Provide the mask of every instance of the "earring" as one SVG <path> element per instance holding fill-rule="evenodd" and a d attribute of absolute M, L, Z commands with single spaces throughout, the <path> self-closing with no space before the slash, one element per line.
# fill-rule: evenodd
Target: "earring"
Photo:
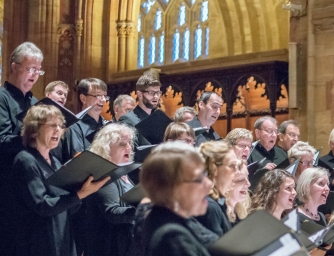
<path fill-rule="evenodd" d="M 174 211 L 177 212 L 178 212 L 179 208 L 179 203 L 176 201 L 174 201 Z"/>

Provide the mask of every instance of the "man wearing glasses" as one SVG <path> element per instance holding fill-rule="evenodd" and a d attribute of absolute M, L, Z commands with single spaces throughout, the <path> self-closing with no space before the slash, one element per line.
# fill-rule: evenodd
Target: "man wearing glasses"
<path fill-rule="evenodd" d="M 292 120 L 289 120 L 282 122 L 280 126 L 278 128 L 278 139 L 277 146 L 281 148 L 287 152 L 300 138 L 300 133 L 299 129 L 298 124 L 296 121 Z"/>
<path fill-rule="evenodd" d="M 81 110 L 85 110 L 86 108 L 91 107 L 87 114 L 78 122 L 70 126 L 68 130 L 65 132 L 64 137 L 61 144 L 62 150 L 62 156 L 61 162 L 64 163 L 75 156 L 76 154 L 85 150 L 89 149 L 91 142 L 87 137 L 99 129 L 104 125 L 105 121 L 101 115 L 100 115 L 107 100 L 109 100 L 109 96 L 107 96 L 107 87 L 105 83 L 101 80 L 96 78 L 87 78 L 81 80 L 78 85 L 76 91 L 79 102 L 81 106 Z M 59 148 L 56 150 L 59 151 Z"/>
<path fill-rule="evenodd" d="M 159 103 L 160 97 L 162 93 L 160 89 L 161 85 L 160 81 L 155 78 L 151 75 L 145 74 L 139 78 L 136 84 L 136 91 L 138 99 L 138 105 L 134 109 L 134 110 L 120 117 L 118 121 L 123 122 L 134 126 L 147 117 L 157 108 Z"/>
<path fill-rule="evenodd" d="M 277 120 L 270 116 L 264 116 L 256 120 L 254 124 L 255 131 L 255 135 L 258 141 L 255 147 L 252 151 L 247 161 L 249 164 L 266 158 L 260 166 L 259 169 L 263 168 L 269 170 L 273 170 L 277 165 L 281 163 L 287 159 L 287 154 L 282 148 L 275 146 L 278 133 L 277 124 Z"/>
<path fill-rule="evenodd" d="M 9 208 L 13 199 L 10 190 L 10 169 L 15 156 L 22 148 L 22 141 L 20 135 L 22 125 L 22 121 L 16 116 L 21 113 L 28 110 L 37 100 L 30 91 L 40 76 L 44 74 L 41 64 L 43 60 L 43 55 L 40 49 L 34 43 L 26 42 L 17 47 L 10 55 L 10 73 L 9 78 L 0 89 L 0 171 L 1 175 L 0 180 L 0 250 L 2 255 L 11 255 L 13 243 L 12 241 L 13 237 L 12 215 Z"/>

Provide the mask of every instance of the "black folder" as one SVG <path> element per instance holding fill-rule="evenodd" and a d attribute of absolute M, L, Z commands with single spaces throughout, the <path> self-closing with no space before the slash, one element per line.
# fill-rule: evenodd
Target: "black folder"
<path fill-rule="evenodd" d="M 143 162 L 150 153 L 153 148 L 157 146 L 158 145 L 146 145 L 142 146 L 136 147 L 135 151 L 134 160 L 137 162 Z"/>
<path fill-rule="evenodd" d="M 334 231 L 332 228 L 334 224 L 334 223 L 326 227 L 318 224 L 313 221 L 305 221 L 301 223 L 301 230 L 305 231 L 309 235 L 309 239 L 317 245 L 315 246 L 325 247 L 333 243 L 334 241 Z"/>
<path fill-rule="evenodd" d="M 34 104 L 34 106 L 37 105 L 41 104 L 50 105 L 57 107 L 62 113 L 65 119 L 66 124 L 65 122 L 66 127 L 68 127 L 80 120 L 91 108 L 90 106 L 76 115 L 66 108 L 60 104 L 53 100 L 47 97 L 46 97 Z M 28 111 L 29 110 L 25 110 L 17 115 L 17 117 L 19 120 L 23 120 L 26 115 Z"/>
<path fill-rule="evenodd" d="M 120 198 L 122 201 L 132 205 L 138 205 L 140 202 L 145 196 L 145 192 L 141 184 L 139 183 L 130 190 L 121 196 Z"/>
<path fill-rule="evenodd" d="M 64 189 L 68 191 L 74 191 L 79 190 L 90 175 L 94 176 L 94 181 L 98 181 L 103 179 L 108 176 L 110 176 L 110 180 L 106 184 L 113 182 L 122 176 L 134 170 L 138 169 L 141 165 L 141 163 L 132 163 L 125 165 L 117 165 L 111 162 L 92 152 L 86 150 L 74 158 L 70 160 L 66 163 L 54 174 L 47 178 L 46 183 L 50 185 L 58 187 Z"/>
<path fill-rule="evenodd" d="M 193 128 L 194 132 L 195 132 L 195 136 L 197 136 L 207 131 L 208 129 L 208 127 L 196 127 L 198 128 Z"/>
<path fill-rule="evenodd" d="M 255 174 L 255 173 L 263 162 L 264 162 L 266 158 L 261 159 L 263 160 L 256 161 L 247 165 L 248 173 L 249 171 L 249 176 L 251 176 Z"/>
<path fill-rule="evenodd" d="M 296 252 L 303 248 L 303 245 L 292 230 L 286 226 L 279 220 L 272 216 L 269 212 L 263 210 L 259 210 L 253 212 L 245 219 L 239 223 L 231 230 L 225 234 L 216 242 L 209 246 L 209 251 L 212 256 L 225 255 L 239 255 L 237 256 L 246 255 L 256 255 L 258 256 L 267 255 L 278 250 L 283 247 L 288 247 L 294 244 Z M 290 255 L 294 253 L 292 251 Z"/>
<path fill-rule="evenodd" d="M 164 134 L 167 127 L 172 121 L 164 112 L 160 110 L 156 110 L 150 115 L 139 123 L 135 125 L 136 129 L 138 130 L 139 134 L 143 136 L 149 143 L 154 144 L 158 144 L 162 142 L 163 142 Z"/>

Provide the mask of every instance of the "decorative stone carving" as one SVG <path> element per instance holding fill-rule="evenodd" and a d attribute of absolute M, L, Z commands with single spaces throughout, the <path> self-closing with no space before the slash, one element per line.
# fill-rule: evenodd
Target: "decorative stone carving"
<path fill-rule="evenodd" d="M 121 22 L 117 24 L 117 30 L 118 36 L 133 36 L 135 31 L 134 27 L 134 23 L 122 22 Z"/>
<path fill-rule="evenodd" d="M 77 36 L 82 36 L 83 26 L 83 20 L 81 19 L 77 19 L 75 25 L 75 29 Z"/>

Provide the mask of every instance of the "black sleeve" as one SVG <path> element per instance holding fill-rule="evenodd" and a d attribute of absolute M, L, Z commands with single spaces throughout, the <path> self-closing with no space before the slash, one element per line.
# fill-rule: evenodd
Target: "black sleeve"
<path fill-rule="evenodd" d="M 30 158 L 18 157 L 15 161 L 13 167 L 14 181 L 16 194 L 22 199 L 26 206 L 35 212 L 42 216 L 51 216 L 56 215 L 76 206 L 81 203 L 81 201 L 75 192 L 75 194 L 69 194 L 64 191 L 60 192 L 56 189 L 44 184 L 41 175 L 42 170 L 40 170 L 39 166 L 37 161 L 34 161 Z"/>
<path fill-rule="evenodd" d="M 85 150 L 84 144 L 83 140 L 84 140 L 83 136 L 79 128 L 77 130 L 76 128 L 77 124 L 75 124 L 72 126 L 66 131 L 62 140 L 60 143 L 62 144 L 61 148 L 62 152 L 62 163 L 64 163 L 73 158 L 76 154 Z"/>
<path fill-rule="evenodd" d="M 192 235 L 187 229 L 179 225 L 173 224 L 166 224 L 157 230 L 154 234 L 151 240 L 149 247 L 149 256 L 157 255 L 162 256 L 168 255 L 179 256 L 205 256 L 210 254 L 207 251 Z"/>
<path fill-rule="evenodd" d="M 112 182 L 98 191 L 95 196 L 97 205 L 101 212 L 104 217 L 108 222 L 117 224 L 124 223 L 130 223 L 134 220 L 135 212 L 135 208 L 131 206 L 125 207 L 120 205 L 120 193 L 116 182 Z"/>
<path fill-rule="evenodd" d="M 221 225 L 221 224 L 223 220 L 222 212 L 218 204 L 209 200 L 207 211 L 205 215 L 196 217 L 197 220 L 205 227 L 220 236 L 224 234 L 224 231 Z"/>
<path fill-rule="evenodd" d="M 20 134 L 20 128 L 22 127 L 13 127 L 11 117 L 10 119 L 10 114 L 9 103 L 8 103 L 6 98 L 2 96 L 0 99 L 0 150 L 2 157 L 5 153 L 8 156 L 10 153 L 13 157 L 14 156 L 21 150 L 22 150 L 22 140 L 19 134 Z"/>

